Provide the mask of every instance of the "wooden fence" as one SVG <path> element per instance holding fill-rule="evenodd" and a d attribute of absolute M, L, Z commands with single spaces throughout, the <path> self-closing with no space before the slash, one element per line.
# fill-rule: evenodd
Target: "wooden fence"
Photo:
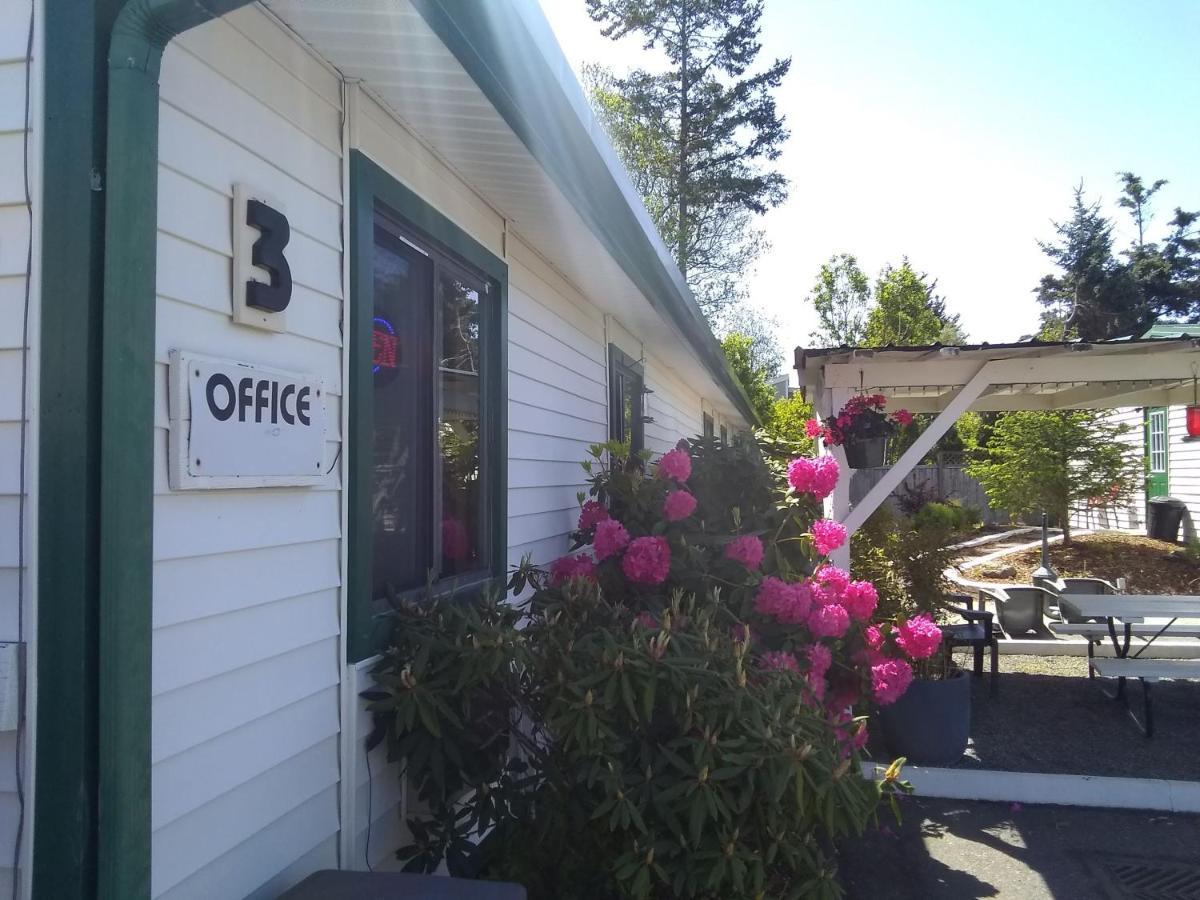
<path fill-rule="evenodd" d="M 894 510 L 899 510 L 898 500 L 908 494 L 924 493 L 927 499 L 956 500 L 965 505 L 977 508 L 982 514 L 984 524 L 1008 524 L 1009 518 L 1005 512 L 992 510 L 988 504 L 986 495 L 981 484 L 967 473 L 959 457 L 955 456 L 948 460 L 943 459 L 937 464 L 916 466 L 887 500 Z M 873 486 L 880 481 L 890 466 L 854 470 L 850 484 L 851 503 L 856 504 L 862 500 Z"/>

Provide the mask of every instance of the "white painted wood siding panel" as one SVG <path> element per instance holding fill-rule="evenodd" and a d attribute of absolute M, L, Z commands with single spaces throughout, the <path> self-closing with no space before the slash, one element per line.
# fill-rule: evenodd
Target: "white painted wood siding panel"
<path fill-rule="evenodd" d="M 160 109 L 155 430 L 154 583 L 152 686 L 152 894 L 157 897 L 233 897 L 278 892 L 316 868 L 336 862 L 339 719 L 340 467 L 319 488 L 170 492 L 166 476 L 168 351 L 180 348 L 321 376 L 326 388 L 328 459 L 334 460 L 341 437 L 341 114 L 339 81 L 287 32 L 258 10 L 250 8 L 194 30 L 169 46 L 164 57 Z M 295 281 L 286 334 L 272 334 L 232 324 L 231 283 L 232 190 L 237 181 L 274 196 L 288 216 L 292 234 L 286 251 Z"/>
<path fill-rule="evenodd" d="M 29 610 L 35 599 L 35 573 L 30 565 L 35 552 L 36 496 L 36 435 L 33 430 L 39 364 L 37 345 L 39 305 L 37 296 L 31 297 L 29 346 L 24 368 L 28 376 L 25 397 L 31 402 L 26 412 L 31 427 L 26 431 L 25 534 L 24 599 L 20 595 L 18 536 L 21 501 L 22 372 L 26 265 L 30 236 L 25 196 L 24 148 L 27 137 L 25 129 L 26 55 L 30 8 L 28 0 L 14 0 L 0 5 L 0 641 L 17 641 L 20 604 Z M 21 817 L 15 771 L 17 734 L 11 732 L 0 734 L 0 891 L 11 893 L 14 876 L 12 864 L 16 835 Z M 31 96 L 30 122 L 36 129 L 40 114 L 35 79 Z M 36 169 L 31 173 L 31 188 L 37 190 Z M 26 808 L 31 802 L 26 784 Z M 30 636 L 27 620 L 24 638 Z"/>

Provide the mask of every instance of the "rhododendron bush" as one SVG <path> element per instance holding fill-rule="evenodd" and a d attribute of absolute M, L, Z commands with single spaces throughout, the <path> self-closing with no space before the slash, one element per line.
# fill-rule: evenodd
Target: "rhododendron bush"
<path fill-rule="evenodd" d="M 896 765 L 877 783 L 860 775 L 868 706 L 895 702 L 914 677 L 913 663 L 936 653 L 941 633 L 930 620 L 873 623 L 877 590 L 828 562 L 827 556 L 847 541 L 844 527 L 822 517 L 820 499 L 832 491 L 839 475 L 833 457 L 764 463 L 753 444 L 724 448 L 694 440 L 651 462 L 612 444 L 594 448 L 570 553 L 543 569 L 524 562 L 509 581 L 514 600 L 443 598 L 395 610 L 393 644 L 374 673 L 381 689 L 368 695 L 392 759 L 406 759 L 414 793 L 428 812 L 408 821 L 415 841 L 399 853 L 410 869 L 469 872 L 519 881 L 533 898 L 838 896 L 833 845 L 838 838 L 863 831 L 882 798 L 900 789 Z"/>

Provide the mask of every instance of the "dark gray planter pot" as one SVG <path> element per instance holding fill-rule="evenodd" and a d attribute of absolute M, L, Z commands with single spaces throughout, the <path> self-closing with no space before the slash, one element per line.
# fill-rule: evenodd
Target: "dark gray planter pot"
<path fill-rule="evenodd" d="M 844 448 L 848 466 L 854 469 L 870 468 L 883 466 L 886 458 L 886 437 L 862 438 L 845 441 Z"/>
<path fill-rule="evenodd" d="M 964 670 L 957 670 L 951 677 L 941 680 L 914 680 L 903 696 L 893 704 L 879 708 L 879 716 L 884 739 L 889 752 L 897 757 L 905 757 L 910 764 L 930 766 L 950 765 L 959 761 L 967 747 L 970 729 L 970 681 Z"/>

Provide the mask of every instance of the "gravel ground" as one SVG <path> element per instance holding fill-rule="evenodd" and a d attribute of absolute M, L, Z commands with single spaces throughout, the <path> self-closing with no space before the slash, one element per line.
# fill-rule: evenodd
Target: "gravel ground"
<path fill-rule="evenodd" d="M 1088 677 L 1085 657 L 1000 656 L 999 694 L 989 697 L 987 686 L 989 676 L 973 681 L 971 743 L 959 767 L 1013 771 L 1200 780 L 1200 681 L 1160 681 L 1154 686 L 1155 736 L 1147 740 L 1131 721 L 1121 703 L 1105 698 Z M 1126 689 L 1140 715 L 1141 689 L 1135 682 Z M 877 759 L 891 758 L 880 741 L 873 739 L 872 750 Z"/>

